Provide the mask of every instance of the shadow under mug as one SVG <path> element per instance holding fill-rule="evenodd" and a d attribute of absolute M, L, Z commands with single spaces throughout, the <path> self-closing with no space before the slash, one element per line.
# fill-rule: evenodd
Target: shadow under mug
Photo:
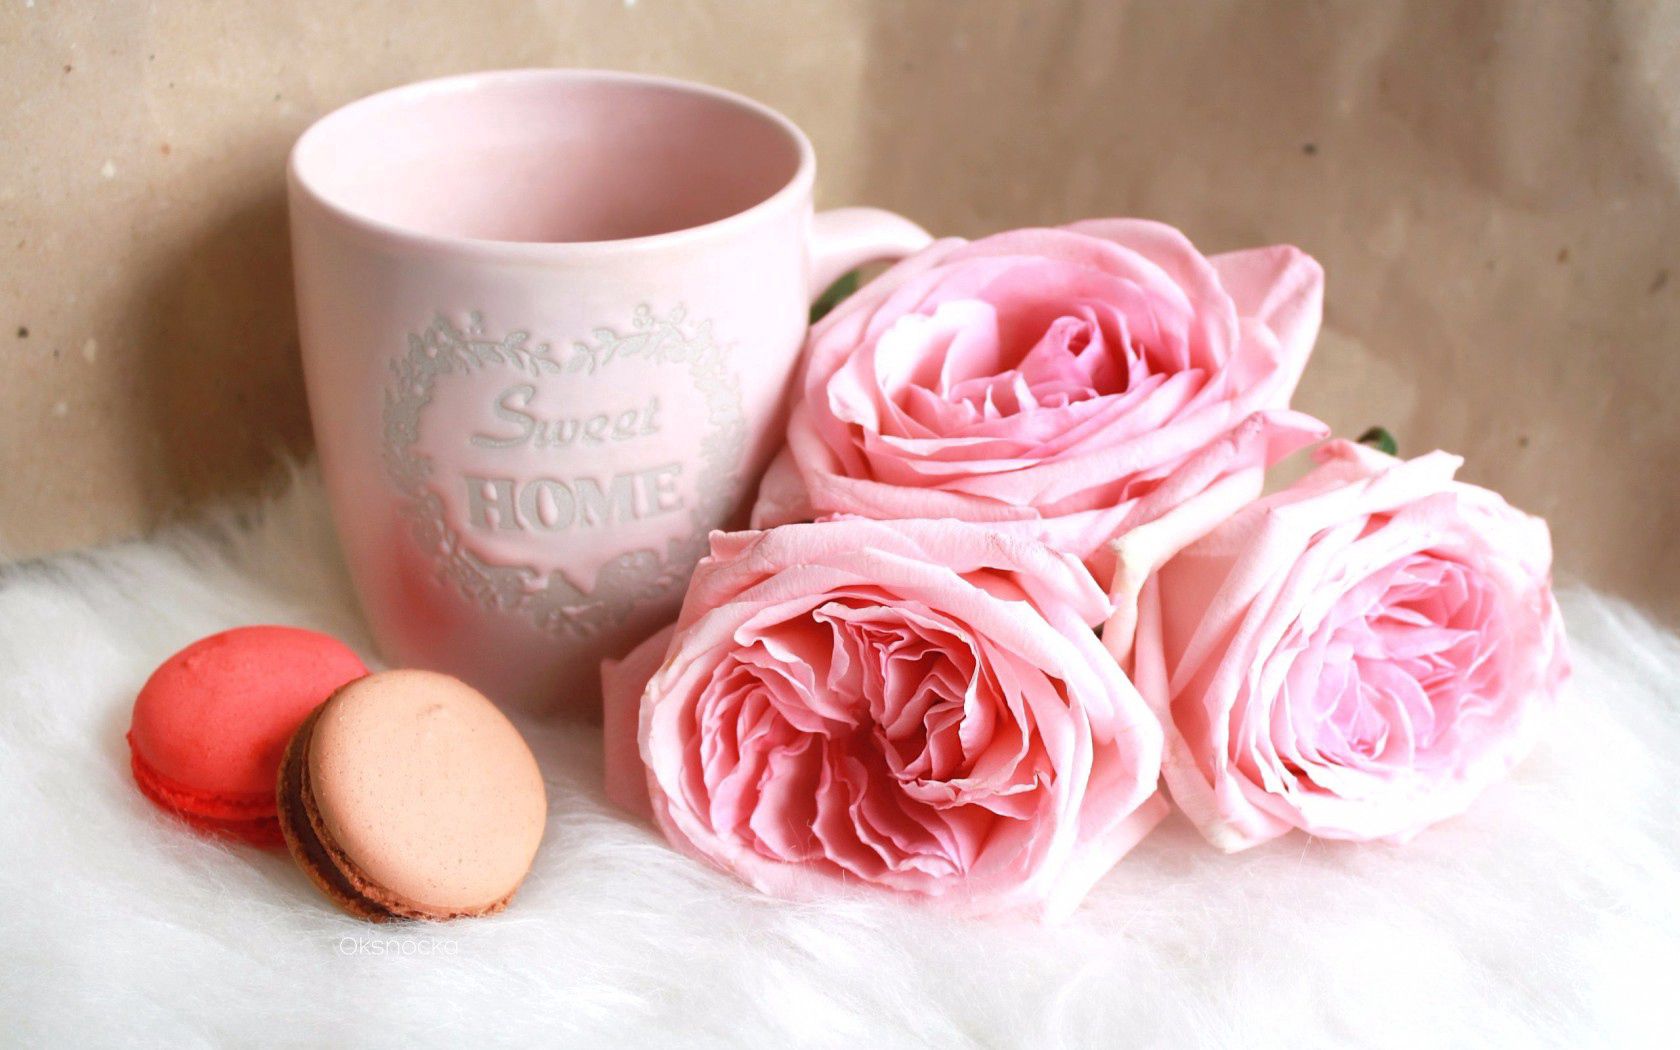
<path fill-rule="evenodd" d="M 337 531 L 362 605 L 386 660 L 458 674 L 499 701 L 535 710 L 598 715 L 600 659 L 621 654 L 674 617 L 711 529 L 740 526 L 759 476 L 780 440 L 810 299 L 851 267 L 917 251 L 930 238 L 909 220 L 871 208 L 812 214 L 813 149 L 787 118 L 751 100 L 706 86 L 618 72 L 519 70 L 451 77 L 380 92 L 329 114 L 303 133 L 290 154 L 289 205 L 301 342 L 312 421 Z"/>

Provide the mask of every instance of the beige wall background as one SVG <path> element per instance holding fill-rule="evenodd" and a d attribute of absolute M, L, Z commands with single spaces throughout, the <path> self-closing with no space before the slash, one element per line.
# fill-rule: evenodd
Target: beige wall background
<path fill-rule="evenodd" d="M 7 0 L 0 24 L 0 561 L 133 534 L 206 502 L 272 485 L 278 461 L 310 451 L 292 313 L 282 174 L 288 144 L 313 118 L 352 98 L 415 78 L 488 67 L 583 65 L 652 71 L 709 81 L 760 97 L 805 125 L 818 147 L 821 203 L 872 203 L 901 210 L 937 232 L 971 235 L 1098 214 L 1142 214 L 1180 224 L 1206 251 L 1292 240 L 1322 259 L 1329 273 L 1327 329 L 1297 403 L 1351 434 L 1382 422 L 1410 453 L 1444 446 L 1468 457 L 1465 475 L 1552 519 L 1561 569 L 1680 620 L 1680 96 L 1680 6 L 1589 2 L 1187 3 L 734 2 L 703 0 L 262 2 Z"/>

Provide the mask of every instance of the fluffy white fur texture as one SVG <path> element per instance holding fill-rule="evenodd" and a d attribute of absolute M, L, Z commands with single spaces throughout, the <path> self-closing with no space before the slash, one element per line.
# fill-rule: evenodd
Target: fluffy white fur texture
<path fill-rule="evenodd" d="M 283 855 L 210 843 L 156 812 L 130 782 L 124 741 L 133 693 L 160 659 L 197 636 L 240 623 L 285 622 L 332 631 L 369 653 L 311 472 L 262 508 L 171 531 L 157 539 L 5 570 L 0 577 L 0 1043 L 43 1045 L 366 1045 L 551 1043 L 566 1046 L 1160 1046 L 1675 1045 L 1680 1035 L 1680 642 L 1625 606 L 1577 589 L 1564 599 L 1578 668 L 1573 694 L 1546 744 L 1470 813 L 1402 847 L 1341 845 L 1292 836 L 1238 857 L 1214 853 L 1180 819 L 1169 820 L 1103 881 L 1073 921 L 1058 928 L 948 920 L 893 901 L 844 899 L 808 906 L 772 902 L 672 852 L 652 830 L 621 818 L 603 803 L 596 729 L 563 724 L 525 726 L 547 773 L 553 815 L 533 874 L 505 915 L 449 925 L 367 926 L 333 911 Z"/>

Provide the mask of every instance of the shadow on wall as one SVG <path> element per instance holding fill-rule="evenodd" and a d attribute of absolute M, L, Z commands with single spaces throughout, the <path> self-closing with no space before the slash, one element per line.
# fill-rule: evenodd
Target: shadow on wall
<path fill-rule="evenodd" d="M 222 213 L 182 246 L 141 289 L 143 299 L 129 315 L 142 319 L 143 400 L 174 503 L 190 505 L 227 493 L 229 478 L 256 482 L 273 476 L 282 457 L 302 458 L 311 447 L 293 304 L 284 187 L 275 185 Z"/>
<path fill-rule="evenodd" d="M 1680 621 L 1680 484 L 1653 482 L 1653 465 L 1680 462 L 1680 419 L 1664 402 L 1680 393 L 1680 357 L 1664 351 L 1680 323 L 1680 209 L 1680 122 L 1658 108 L 1680 94 L 1680 73 L 1662 65 L 1661 42 L 1680 34 L 1680 14 L 1615 7 L 1445 6 L 1424 2 L 1325 8 L 1252 1 L 1230 5 L 1095 4 L 986 6 L 957 13 L 946 4 L 883 6 L 871 34 L 860 198 L 904 212 L 938 233 L 970 235 L 1095 215 L 1142 215 L 1178 224 L 1209 252 L 1288 240 L 1322 260 L 1329 274 L 1327 328 L 1296 402 L 1347 434 L 1381 422 L 1400 435 L 1403 454 L 1441 447 L 1466 455 L 1465 479 L 1488 485 L 1552 523 L 1560 570 L 1636 599 L 1672 622 Z"/>

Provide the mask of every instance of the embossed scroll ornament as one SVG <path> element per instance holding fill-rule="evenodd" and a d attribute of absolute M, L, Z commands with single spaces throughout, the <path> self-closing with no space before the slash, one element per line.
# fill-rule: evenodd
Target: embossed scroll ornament
<path fill-rule="evenodd" d="M 469 598 L 487 607 L 527 617 L 537 628 L 561 637 L 588 638 L 622 623 L 639 605 L 679 595 L 695 562 L 705 554 L 708 531 L 726 520 L 737 504 L 747 435 L 738 378 L 729 367 L 728 352 L 716 344 L 709 321 L 688 324 L 683 306 L 659 317 L 646 304 L 636 307 L 627 334 L 601 326 L 563 355 L 521 330 L 493 337 L 476 311 L 463 329 L 440 313 L 423 333 L 409 335 L 407 352 L 391 364 L 393 378 L 384 402 L 384 457 L 387 471 L 404 498 L 404 512 L 421 547 L 433 553 L 442 576 Z M 706 430 L 699 444 L 695 502 L 687 511 L 690 528 L 658 547 L 642 547 L 621 553 L 601 567 L 590 590 L 561 570 L 492 560 L 481 555 L 449 520 L 444 500 L 432 483 L 435 463 L 420 447 L 421 421 L 439 383 L 494 368 L 535 383 L 552 376 L 594 377 L 630 360 L 686 369 L 696 395 L 703 399 Z"/>

